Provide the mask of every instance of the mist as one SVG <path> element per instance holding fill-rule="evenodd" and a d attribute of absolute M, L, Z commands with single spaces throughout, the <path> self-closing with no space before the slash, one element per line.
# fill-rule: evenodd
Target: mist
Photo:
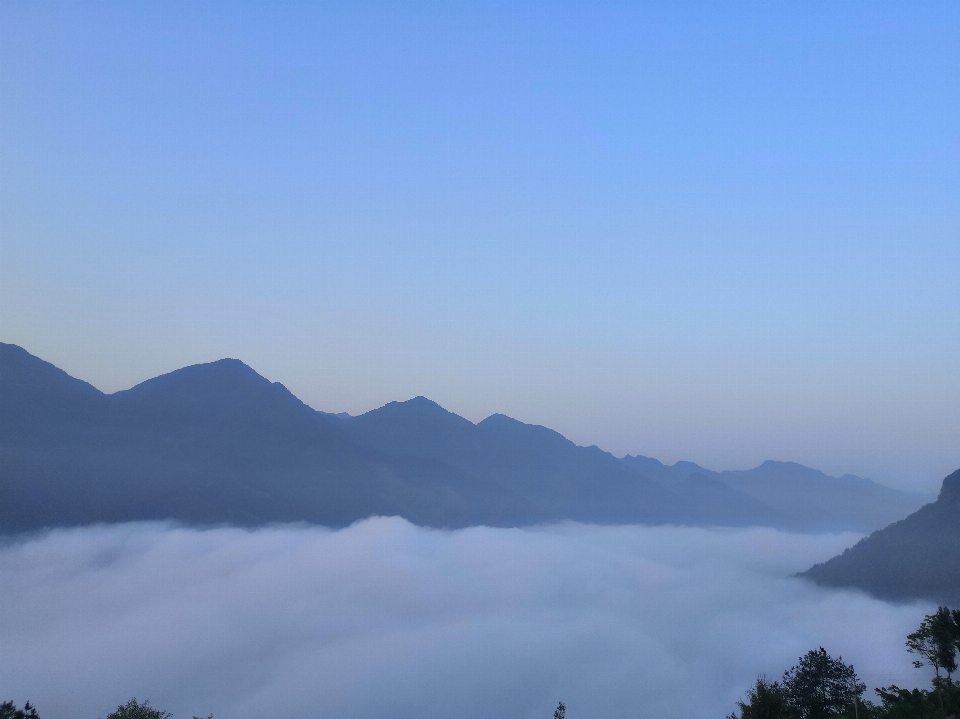
<path fill-rule="evenodd" d="M 869 688 L 893 682 L 911 686 L 926 683 L 927 675 L 912 668 L 903 639 L 932 608 L 924 604 L 892 605 L 852 592 L 821 589 L 791 575 L 854 544 L 858 535 L 796 535 L 768 529 L 717 530 L 669 527 L 560 525 L 522 529 L 429 530 L 396 518 L 373 518 L 338 531 L 312 527 L 190 529 L 152 522 L 54 531 L 0 546 L 0 700 L 32 701 L 45 719 L 101 718 L 132 696 L 174 713 L 175 719 L 213 713 L 217 719 L 257 717 L 550 717 L 558 701 L 566 702 L 570 719 L 619 716 L 724 717 L 760 673 L 777 676 L 803 653 L 819 645 L 853 663 Z"/>

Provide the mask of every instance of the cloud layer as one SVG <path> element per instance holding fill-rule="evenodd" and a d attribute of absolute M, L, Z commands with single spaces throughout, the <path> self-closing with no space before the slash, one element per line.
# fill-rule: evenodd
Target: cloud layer
<path fill-rule="evenodd" d="M 902 641 L 930 608 L 925 605 L 894 606 L 853 593 L 823 590 L 789 576 L 855 542 L 856 535 L 794 535 L 766 529 L 731 530 L 565 525 L 528 529 L 473 528 L 451 532 L 421 529 L 399 519 L 375 518 L 338 531 L 307 527 L 193 530 L 157 524 L 136 524 L 58 531 L 0 548 L 0 699 L 33 700 L 45 719 L 96 719 L 133 695 L 173 712 L 177 719 L 211 712 L 219 719 L 241 719 L 273 715 L 288 718 L 550 717 L 558 699 L 567 702 L 570 719 L 619 716 L 723 717 L 759 673 L 778 675 L 806 650 L 820 645 L 852 662 L 870 686 L 927 681 L 911 664 Z"/>

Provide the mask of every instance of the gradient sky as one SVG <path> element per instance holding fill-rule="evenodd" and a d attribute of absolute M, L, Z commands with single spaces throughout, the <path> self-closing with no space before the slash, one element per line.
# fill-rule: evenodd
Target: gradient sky
<path fill-rule="evenodd" d="M 774 457 L 929 491 L 960 464 L 960 10 L 956 3 L 724 3 L 522 4 L 42 3 L 0 2 L 0 340 L 15 343 L 110 392 L 187 364 L 237 356 L 319 409 L 356 413 L 422 393 L 475 422 L 495 411 L 556 428 L 581 445 L 737 469 Z"/>

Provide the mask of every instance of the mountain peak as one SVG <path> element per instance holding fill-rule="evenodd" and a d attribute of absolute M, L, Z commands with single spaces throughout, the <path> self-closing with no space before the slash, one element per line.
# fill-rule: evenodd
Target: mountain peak
<path fill-rule="evenodd" d="M 397 417 L 405 417 L 421 421 L 449 423 L 457 426 L 470 427 L 474 426 L 472 422 L 446 409 L 437 403 L 423 396 L 418 396 L 405 401 L 393 401 L 357 417 L 363 423 L 384 421 Z"/>
<path fill-rule="evenodd" d="M 225 358 L 213 362 L 191 365 L 147 380 L 117 394 L 121 395 L 138 394 L 155 391 L 197 390 L 214 391 L 246 385 L 263 387 L 272 384 L 239 359 Z"/>
<path fill-rule="evenodd" d="M 523 423 L 502 413 L 494 413 L 483 420 L 478 424 L 493 425 L 522 425 Z"/>
<path fill-rule="evenodd" d="M 239 360 L 228 358 L 208 363 L 193 365 L 150 379 L 131 388 L 111 395 L 121 402 L 119 406 L 149 408 L 150 412 L 197 419 L 217 414 L 236 412 L 243 406 L 256 413 L 268 412 L 268 407 L 283 406 L 293 408 L 298 412 L 309 409 L 280 383 L 273 383 Z"/>
<path fill-rule="evenodd" d="M 953 503 L 960 504 L 960 469 L 958 469 L 944 479 L 942 485 L 941 490 L 939 494 L 938 501 L 944 503 Z"/>
<path fill-rule="evenodd" d="M 414 412 L 421 415 L 454 416 L 458 416 L 423 395 L 419 395 L 408 400 L 391 402 L 380 409 L 389 407 L 398 412 Z"/>
<path fill-rule="evenodd" d="M 682 460 L 675 463 L 671 468 L 675 470 L 688 475 L 695 473 L 701 473 L 708 472 L 710 471 L 693 462 Z"/>
<path fill-rule="evenodd" d="M 422 395 L 419 395 L 411 399 L 401 402 L 396 403 L 411 408 L 437 410 L 448 412 L 447 410 L 437 403 Z"/>
<path fill-rule="evenodd" d="M 788 462 L 769 459 L 764 461 L 758 467 L 783 467 L 800 468 L 803 466 L 793 462 Z"/>
<path fill-rule="evenodd" d="M 576 446 L 572 442 L 555 430 L 539 425 L 525 423 L 503 414 L 499 413 L 489 416 L 476 425 L 487 433 L 494 433 L 511 436 L 518 440 L 522 438 L 530 439 L 535 438 L 542 442 L 548 442 L 556 446 Z"/>

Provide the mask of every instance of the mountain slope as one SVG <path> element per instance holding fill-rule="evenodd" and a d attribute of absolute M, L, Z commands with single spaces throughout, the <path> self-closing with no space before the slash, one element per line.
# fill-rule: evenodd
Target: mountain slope
<path fill-rule="evenodd" d="M 945 604 L 960 605 L 960 469 L 944 479 L 938 499 L 908 517 L 872 534 L 838 556 L 813 567 L 801 575 L 821 584 L 829 586 L 859 588 L 883 599 L 902 600 L 925 599 Z"/>

